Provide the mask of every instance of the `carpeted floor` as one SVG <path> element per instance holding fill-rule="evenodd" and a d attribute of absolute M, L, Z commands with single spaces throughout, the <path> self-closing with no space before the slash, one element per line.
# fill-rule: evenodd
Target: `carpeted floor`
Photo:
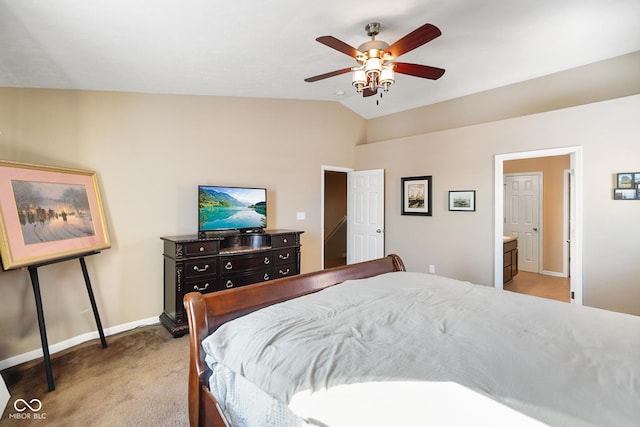
<path fill-rule="evenodd" d="M 82 425 L 103 426 L 188 426 L 187 401 L 188 337 L 173 338 L 167 330 L 159 324 L 139 328 L 106 338 L 108 347 L 103 350 L 99 340 L 94 340 L 52 355 L 52 366 L 56 389 L 49 393 L 42 358 L 5 370 L 2 374 L 11 396 L 0 422 L 1 426 L 78 426 Z M 27 409 L 19 413 L 14 407 L 17 398 L 29 402 L 33 399 L 40 399 L 42 406 L 38 412 Z M 20 401 L 18 407 L 24 407 Z"/>

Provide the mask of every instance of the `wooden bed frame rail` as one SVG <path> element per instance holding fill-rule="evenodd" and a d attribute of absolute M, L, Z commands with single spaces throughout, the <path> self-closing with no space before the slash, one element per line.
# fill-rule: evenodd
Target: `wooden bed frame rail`
<path fill-rule="evenodd" d="M 399 256 L 392 254 L 386 257 L 375 260 L 337 267 L 218 292 L 203 294 L 196 292 L 189 293 L 184 296 L 184 304 L 188 318 L 190 355 L 188 396 L 190 425 L 223 427 L 227 425 L 217 406 L 217 402 L 208 389 L 208 381 L 211 373 L 204 360 L 205 356 L 201 346 L 201 341 L 226 322 L 267 306 L 321 290 L 348 280 L 366 278 L 393 271 L 406 271 L 404 264 Z"/>

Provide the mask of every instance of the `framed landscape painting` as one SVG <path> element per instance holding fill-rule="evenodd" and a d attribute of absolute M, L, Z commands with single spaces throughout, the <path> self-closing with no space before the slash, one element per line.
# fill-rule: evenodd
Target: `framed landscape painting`
<path fill-rule="evenodd" d="M 3 269 L 7 270 L 106 249 L 111 246 L 98 189 L 96 174 L 91 171 L 56 167 L 0 160 L 0 252 Z"/>

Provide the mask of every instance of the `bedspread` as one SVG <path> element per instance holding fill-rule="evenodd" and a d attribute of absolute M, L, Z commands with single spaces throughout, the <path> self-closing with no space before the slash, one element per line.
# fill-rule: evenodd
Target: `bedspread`
<path fill-rule="evenodd" d="M 438 396 L 446 396 L 445 388 L 453 384 L 466 392 L 456 394 L 462 409 L 469 396 L 479 396 L 550 425 L 637 425 L 640 418 L 640 317 L 506 292 L 438 276 L 419 273 L 394 272 L 367 279 L 349 281 L 314 294 L 271 306 L 225 324 L 202 342 L 209 363 L 217 362 L 251 382 L 308 421 L 328 425 L 317 409 L 329 401 L 348 401 L 343 393 L 350 389 L 357 395 L 366 395 L 360 388 L 364 384 L 373 384 L 372 398 L 403 399 L 402 411 L 423 407 Z M 408 384 L 411 393 L 392 392 L 398 384 Z M 380 410 L 386 403 L 373 401 L 371 405 Z M 414 398 L 406 403 L 407 395 Z"/>

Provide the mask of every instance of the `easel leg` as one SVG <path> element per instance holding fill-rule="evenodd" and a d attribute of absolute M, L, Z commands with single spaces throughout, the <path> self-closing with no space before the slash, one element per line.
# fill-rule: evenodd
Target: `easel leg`
<path fill-rule="evenodd" d="M 55 390 L 55 386 L 53 376 L 51 364 L 47 337 L 43 311 L 37 271 L 37 267 L 33 266 L 28 267 L 33 288 L 35 299 L 38 320 L 40 332 L 46 375 L 48 386 L 50 392 Z"/>
<path fill-rule="evenodd" d="M 99 333 L 103 349 L 107 347 L 107 343 L 104 334 L 99 315 L 88 273 L 84 256 L 79 258 L 86 285 L 93 311 L 94 317 L 96 321 L 97 328 Z"/>

